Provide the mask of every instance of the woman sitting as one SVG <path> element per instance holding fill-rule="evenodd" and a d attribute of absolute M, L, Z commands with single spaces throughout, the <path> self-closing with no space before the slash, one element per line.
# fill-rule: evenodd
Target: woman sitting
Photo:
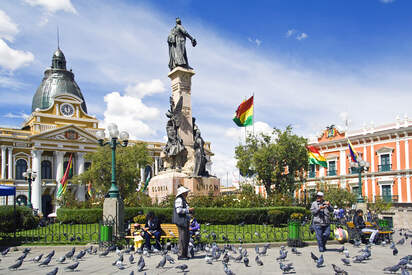
<path fill-rule="evenodd" d="M 369 241 L 370 243 L 374 243 L 376 237 L 378 233 L 378 230 L 370 228 L 366 228 L 366 226 L 363 217 L 363 211 L 360 209 L 358 209 L 353 219 L 353 221 L 355 228 L 359 229 L 363 232 L 362 233 L 370 232 L 371 234 Z"/>
<path fill-rule="evenodd" d="M 147 215 L 147 218 L 145 226 L 143 229 L 145 241 L 145 245 L 149 252 L 151 248 L 150 241 L 151 238 L 154 237 L 156 241 L 155 248 L 159 250 L 161 249 L 160 243 L 161 229 L 159 221 L 157 217 L 156 218 L 153 212 L 149 212 Z"/>

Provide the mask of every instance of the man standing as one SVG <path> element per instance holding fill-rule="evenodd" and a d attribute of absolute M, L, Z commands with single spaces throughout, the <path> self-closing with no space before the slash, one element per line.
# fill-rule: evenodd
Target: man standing
<path fill-rule="evenodd" d="M 188 258 L 189 232 L 190 213 L 192 213 L 194 209 L 189 207 L 186 200 L 188 194 L 190 190 L 183 186 L 182 186 L 177 189 L 177 193 L 174 206 L 173 223 L 177 225 L 179 234 L 179 249 L 178 260 L 187 260 Z"/>
<path fill-rule="evenodd" d="M 316 235 L 318 246 L 320 252 L 324 252 L 326 249 L 326 243 L 330 235 L 330 216 L 332 212 L 333 214 L 333 209 L 328 201 L 324 201 L 323 198 L 324 194 L 322 192 L 318 192 L 316 201 L 313 202 L 310 209 L 313 216 L 313 225 Z"/>

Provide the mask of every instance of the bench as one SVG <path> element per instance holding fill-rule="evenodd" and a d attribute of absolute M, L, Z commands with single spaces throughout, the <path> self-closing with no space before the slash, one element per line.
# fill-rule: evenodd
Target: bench
<path fill-rule="evenodd" d="M 177 226 L 174 224 L 162 224 L 160 225 L 162 232 L 160 239 L 162 240 L 166 239 L 167 240 L 177 239 L 179 235 Z M 131 229 L 130 231 L 131 235 L 127 236 L 125 238 L 134 239 L 134 232 L 136 231 L 135 224 L 131 224 Z M 145 225 L 144 224 L 140 224 L 140 228 L 144 228 Z"/>
<path fill-rule="evenodd" d="M 350 240 L 357 239 L 361 239 L 359 240 L 365 241 L 370 237 L 371 233 L 372 232 L 363 232 L 359 229 L 356 229 L 353 222 L 347 222 L 347 226 L 349 237 Z M 381 241 L 386 239 L 389 243 L 391 239 L 390 237 L 394 232 L 391 230 L 382 230 L 378 229 L 378 237 Z M 366 227 L 376 227 L 376 224 L 373 224 L 369 222 L 365 222 Z"/>

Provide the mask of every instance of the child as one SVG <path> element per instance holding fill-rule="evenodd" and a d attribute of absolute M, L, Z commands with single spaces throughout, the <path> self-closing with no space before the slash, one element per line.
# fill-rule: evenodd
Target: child
<path fill-rule="evenodd" d="M 144 238 L 142 236 L 143 232 L 142 232 L 140 224 L 134 224 L 134 229 L 133 233 L 134 239 L 134 243 L 135 251 L 136 251 L 140 248 L 141 248 L 144 242 Z"/>

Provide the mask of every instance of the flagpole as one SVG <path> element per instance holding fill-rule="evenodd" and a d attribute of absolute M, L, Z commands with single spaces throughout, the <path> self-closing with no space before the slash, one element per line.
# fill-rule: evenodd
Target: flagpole
<path fill-rule="evenodd" d="M 254 92 L 252 93 L 253 99 L 253 136 L 255 136 L 255 101 Z"/>

